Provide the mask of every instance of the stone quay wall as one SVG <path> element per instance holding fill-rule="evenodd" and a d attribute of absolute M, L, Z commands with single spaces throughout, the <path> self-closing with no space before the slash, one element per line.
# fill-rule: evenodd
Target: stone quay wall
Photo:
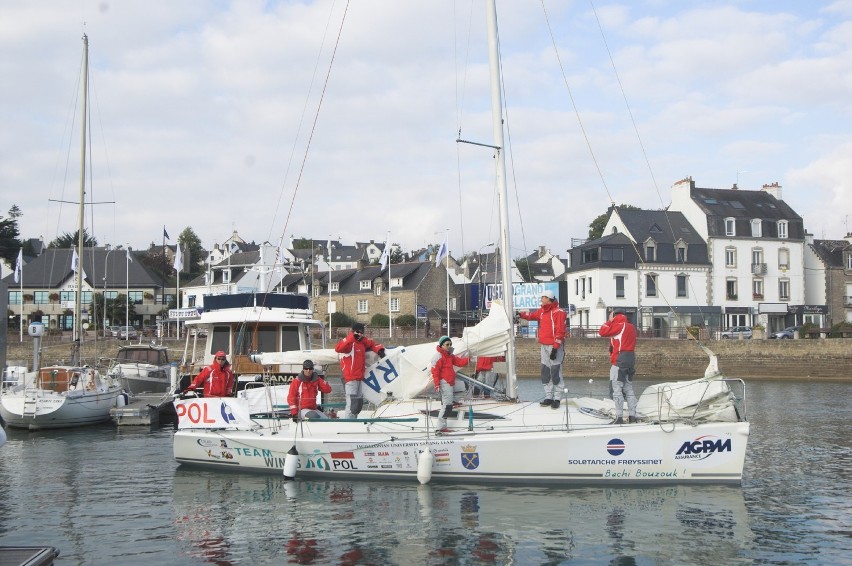
<path fill-rule="evenodd" d="M 721 371 L 727 376 L 746 379 L 815 380 L 852 381 L 852 339 L 755 340 L 712 340 L 701 343 L 716 353 Z M 639 339 L 637 343 L 637 378 L 648 380 L 668 380 L 697 378 L 703 376 L 709 358 L 694 340 Z M 568 378 L 607 378 L 610 366 L 607 339 L 572 338 L 566 341 L 566 359 L 563 373 Z M 534 378 L 540 376 L 539 345 L 534 339 L 520 339 L 516 341 L 517 373 L 521 378 Z M 92 364 L 115 356 L 121 343 L 114 339 L 86 342 L 82 349 L 83 359 Z M 22 344 L 16 336 L 10 336 L 7 345 L 7 365 L 32 365 L 32 339 L 26 336 Z M 70 362 L 70 346 L 68 342 L 55 342 L 45 341 L 42 346 L 41 366 Z M 180 360 L 184 344 L 182 340 L 168 340 L 163 343 L 168 347 L 171 360 Z M 397 345 L 393 339 L 382 341 L 387 346 Z"/>

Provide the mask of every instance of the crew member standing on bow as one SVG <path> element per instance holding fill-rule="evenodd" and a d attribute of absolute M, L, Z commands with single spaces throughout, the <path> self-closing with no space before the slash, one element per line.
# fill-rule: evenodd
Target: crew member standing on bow
<path fill-rule="evenodd" d="M 234 395 L 235 376 L 233 371 L 224 351 L 217 351 L 213 362 L 210 366 L 206 366 L 194 379 L 187 389 L 193 391 L 198 387 L 203 385 L 203 393 L 204 397 L 229 397 Z"/>
<path fill-rule="evenodd" d="M 315 374 L 313 361 L 308 359 L 303 362 L 303 368 L 297 377 L 291 381 L 288 393 L 288 404 L 294 421 L 304 418 L 328 418 L 317 403 L 318 392 L 329 394 L 332 390 L 331 386 L 321 377 Z"/>
<path fill-rule="evenodd" d="M 431 371 L 436 392 L 440 392 L 442 405 L 438 415 L 438 433 L 451 432 L 447 426 L 447 417 L 451 411 L 455 400 L 456 368 L 466 366 L 470 358 L 457 356 L 453 354 L 452 342 L 449 336 L 443 336 L 438 340 L 437 352 L 433 358 Z M 463 394 L 463 389 L 458 392 Z"/>
<path fill-rule="evenodd" d="M 352 326 L 350 333 L 335 346 L 335 351 L 341 355 L 340 364 L 345 384 L 344 388 L 346 397 L 345 418 L 357 418 L 363 406 L 363 398 L 362 389 L 366 366 L 366 351 L 371 350 L 383 358 L 385 357 L 385 347 L 364 335 L 365 328 L 364 324 L 355 322 Z"/>
<path fill-rule="evenodd" d="M 560 407 L 559 393 L 563 386 L 562 365 L 564 358 L 564 349 L 563 342 L 566 335 L 566 313 L 560 308 L 554 292 L 546 289 L 542 294 L 540 308 L 528 313 L 522 312 L 517 313 L 522 319 L 539 321 L 538 338 L 540 345 L 541 373 L 541 380 L 544 387 L 545 398 L 540 402 L 540 406 L 551 406 L 554 410 Z"/>
<path fill-rule="evenodd" d="M 611 362 L 610 381 L 615 408 L 616 419 L 613 424 L 623 424 L 623 413 L 624 397 L 627 397 L 629 415 L 628 422 L 633 423 L 638 422 L 636 411 L 637 403 L 632 382 L 635 371 L 635 353 L 636 331 L 635 326 L 629 322 L 624 313 L 619 310 L 614 310 L 611 314 L 609 319 L 599 330 L 599 336 L 610 338 L 610 356 Z"/>

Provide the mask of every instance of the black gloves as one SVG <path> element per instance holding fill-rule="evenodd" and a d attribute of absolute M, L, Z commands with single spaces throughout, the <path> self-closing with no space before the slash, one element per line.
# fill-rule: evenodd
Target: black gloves
<path fill-rule="evenodd" d="M 299 422 L 300 418 L 298 413 L 294 414 L 292 414 L 291 417 L 294 423 L 295 422 Z"/>
<path fill-rule="evenodd" d="M 559 347 L 554 346 L 551 351 L 550 356 L 549 355 L 550 360 L 554 360 L 557 358 L 558 348 Z"/>
<path fill-rule="evenodd" d="M 382 348 L 377 353 L 380 358 L 385 358 L 386 356 L 385 350 L 386 349 Z"/>
<path fill-rule="evenodd" d="M 609 346 L 609 353 L 612 354 L 613 352 L 613 347 L 611 343 Z"/>

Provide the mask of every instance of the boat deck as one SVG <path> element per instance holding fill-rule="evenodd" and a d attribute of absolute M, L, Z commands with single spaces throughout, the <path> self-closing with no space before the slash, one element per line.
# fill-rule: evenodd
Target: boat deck
<path fill-rule="evenodd" d="M 49 546 L 35 547 L 0 547 L 0 566 L 48 566 L 54 564 L 54 559 L 60 555 L 59 550 L 54 547 Z"/>
<path fill-rule="evenodd" d="M 174 411 L 170 398 L 165 398 L 161 392 L 154 394 L 139 394 L 130 398 L 128 404 L 121 407 L 115 407 L 110 410 L 110 416 L 117 426 L 158 426 L 163 413 L 170 414 Z"/>

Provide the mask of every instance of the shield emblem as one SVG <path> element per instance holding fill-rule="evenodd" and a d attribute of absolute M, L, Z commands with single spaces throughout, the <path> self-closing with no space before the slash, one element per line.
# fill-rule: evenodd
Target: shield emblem
<path fill-rule="evenodd" d="M 465 469 L 472 470 L 478 468 L 479 464 L 479 454 L 476 452 L 461 452 L 461 458 L 462 464 Z"/>

